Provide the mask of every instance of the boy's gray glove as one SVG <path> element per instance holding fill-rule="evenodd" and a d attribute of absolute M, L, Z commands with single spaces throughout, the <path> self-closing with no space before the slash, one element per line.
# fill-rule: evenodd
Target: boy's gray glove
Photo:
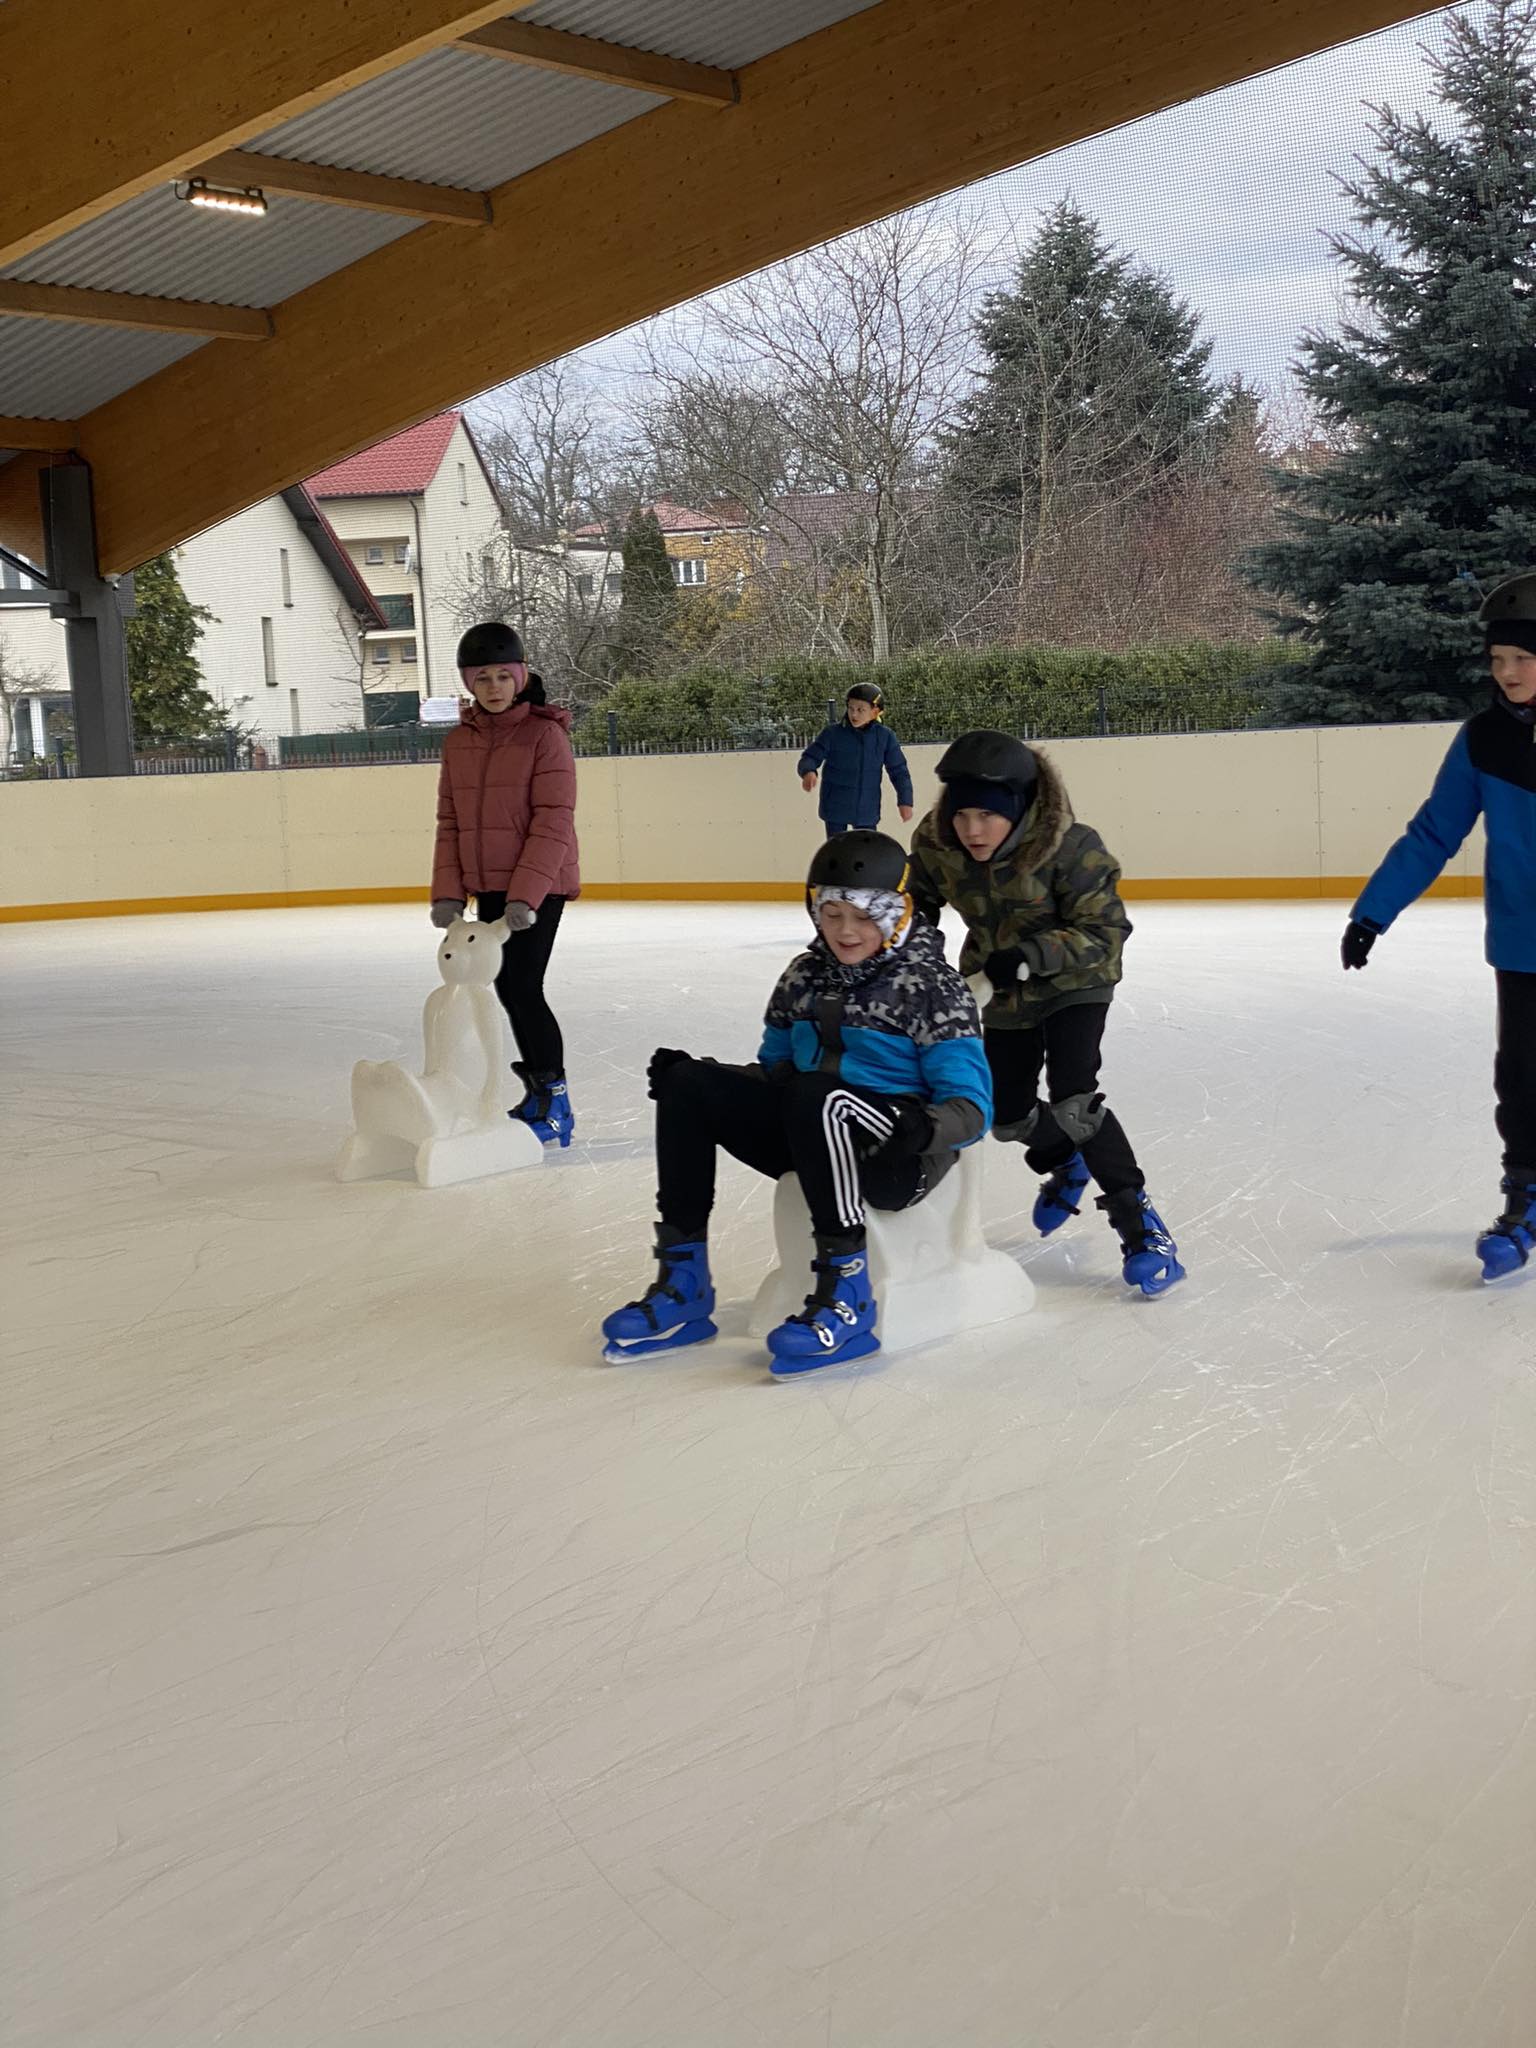
<path fill-rule="evenodd" d="M 462 915 L 466 906 L 465 901 L 458 899 L 434 899 L 431 905 L 430 922 L 434 927 L 443 930 L 449 929 L 456 919 Z"/>
<path fill-rule="evenodd" d="M 531 929 L 535 922 L 535 913 L 532 907 L 524 902 L 515 900 L 507 902 L 503 915 L 511 933 L 519 933 Z"/>

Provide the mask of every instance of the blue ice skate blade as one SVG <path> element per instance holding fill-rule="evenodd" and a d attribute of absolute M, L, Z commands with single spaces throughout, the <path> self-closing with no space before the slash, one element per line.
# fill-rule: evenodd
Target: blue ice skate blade
<path fill-rule="evenodd" d="M 603 1356 L 605 1362 L 617 1364 L 678 1351 L 715 1339 L 719 1333 L 715 1322 L 707 1320 L 696 1320 L 675 1326 L 673 1330 L 628 1342 L 610 1339 L 605 1345 Z"/>
<path fill-rule="evenodd" d="M 1127 1263 L 1125 1278 L 1128 1285 L 1139 1288 L 1145 1298 L 1155 1298 L 1165 1293 L 1187 1277 L 1187 1271 L 1177 1259 L 1155 1254 L 1136 1255 L 1152 1261 L 1152 1270 L 1142 1273 L 1129 1270 L 1135 1262 L 1135 1257 Z"/>
<path fill-rule="evenodd" d="M 871 1334 L 864 1334 L 851 1339 L 836 1351 L 798 1357 L 782 1357 L 776 1354 L 770 1356 L 770 1372 L 776 1376 L 793 1375 L 834 1366 L 875 1353 L 880 1349 L 879 1338 Z"/>

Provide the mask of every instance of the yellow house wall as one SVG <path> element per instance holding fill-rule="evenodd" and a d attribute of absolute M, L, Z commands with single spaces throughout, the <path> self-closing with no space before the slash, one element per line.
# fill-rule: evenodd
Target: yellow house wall
<path fill-rule="evenodd" d="M 404 765 L 0 786 L 0 919 L 308 902 L 425 899 L 430 862 L 436 770 Z M 1065 776 L 1078 815 L 1098 826 L 1122 863 L 1131 896 L 1350 896 L 1422 799 L 1455 728 L 1414 727 L 1063 741 L 1047 749 Z M 820 837 L 813 799 L 799 791 L 792 754 L 591 759 L 580 763 L 579 821 L 584 877 L 592 894 L 702 898 L 793 895 Z M 1442 891 L 1476 893 L 1482 864 L 1479 830 L 1447 871 Z M 909 749 L 920 806 L 933 798 L 938 748 Z"/>

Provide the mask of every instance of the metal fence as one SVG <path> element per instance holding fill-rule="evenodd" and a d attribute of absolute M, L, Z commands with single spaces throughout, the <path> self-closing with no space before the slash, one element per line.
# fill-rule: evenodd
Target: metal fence
<path fill-rule="evenodd" d="M 1041 703 L 1022 716 L 1017 704 L 1002 704 L 982 691 L 960 691 L 947 704 L 941 730 L 927 731 L 930 721 L 902 722 L 901 736 L 908 745 L 943 740 L 975 726 L 1000 725 L 1028 742 L 1083 736 L 1150 736 L 1253 729 L 1284 722 L 1263 688 L 1251 686 L 1186 695 L 1175 704 L 1135 689 L 1099 690 L 1070 705 Z M 430 763 L 438 759 L 450 726 L 405 725 L 269 738 L 230 735 L 221 740 L 146 751 L 135 757 L 135 774 L 151 776 Z M 719 730 L 719 719 L 701 719 L 697 728 L 648 737 L 626 733 L 617 712 L 583 715 L 572 735 L 578 757 L 638 758 L 759 751 L 800 752 L 815 735 L 755 719 Z M 67 739 L 57 739 L 49 755 L 0 765 L 0 780 L 69 779 L 77 773 Z M 825 706 L 829 723 L 841 716 L 841 704 L 833 699 Z"/>

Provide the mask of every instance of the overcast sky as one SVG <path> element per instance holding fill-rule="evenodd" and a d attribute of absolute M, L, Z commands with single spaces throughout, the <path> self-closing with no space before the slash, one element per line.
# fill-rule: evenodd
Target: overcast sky
<path fill-rule="evenodd" d="M 1352 224 L 1335 179 L 1372 151 L 1366 102 L 1390 104 L 1399 114 L 1434 105 L 1423 45 L 1440 43 L 1443 10 L 1076 145 L 954 193 L 943 205 L 979 218 L 987 234 L 1014 249 L 1029 241 L 1042 211 L 1068 194 L 1100 220 L 1111 241 L 1163 271 L 1204 318 L 1218 375 L 1238 370 L 1273 390 L 1283 388 L 1298 336 L 1309 327 L 1333 325 L 1339 307 L 1337 270 L 1324 235 Z M 623 335 L 582 352 L 596 385 L 622 385 L 630 355 Z"/>

